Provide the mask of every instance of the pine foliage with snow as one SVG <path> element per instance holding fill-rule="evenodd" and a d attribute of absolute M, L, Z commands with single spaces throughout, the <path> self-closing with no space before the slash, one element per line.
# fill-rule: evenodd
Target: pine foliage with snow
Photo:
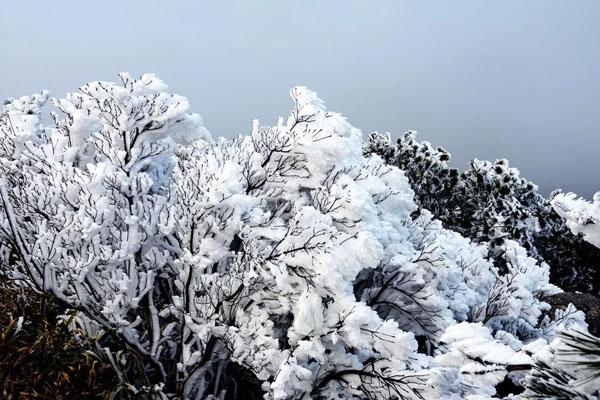
<path fill-rule="evenodd" d="M 419 142 L 414 131 L 409 131 L 400 137 L 394 145 L 389 134 L 371 133 L 365 148 L 365 155 L 376 154 L 385 159 L 388 164 L 397 166 L 405 172 L 415 193 L 415 199 L 419 206 L 428 210 L 448 228 L 479 243 L 487 243 L 490 250 L 489 254 L 499 268 L 504 268 L 504 241 L 509 240 L 517 241 L 527 250 L 529 255 L 550 265 L 552 282 L 567 290 L 588 292 L 600 295 L 600 250 L 589 243 L 580 235 L 581 231 L 570 227 L 563 219 L 561 211 L 557 207 L 559 199 L 571 198 L 575 195 L 553 194 L 547 199 L 538 192 L 535 184 L 521 177 L 518 169 L 510 166 L 507 160 L 501 159 L 493 162 L 474 159 L 464 172 L 450 166 L 450 153 L 441 147 L 435 148 L 427 141 Z M 581 220 L 584 216 L 572 214 L 572 218 Z"/>

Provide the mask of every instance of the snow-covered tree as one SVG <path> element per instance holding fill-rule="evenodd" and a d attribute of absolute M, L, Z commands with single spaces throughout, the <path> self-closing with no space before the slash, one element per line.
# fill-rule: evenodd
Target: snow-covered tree
<path fill-rule="evenodd" d="M 498 370 L 531 361 L 520 352 L 523 342 L 551 339 L 557 327 L 581 321 L 581 313 L 572 312 L 552 318 L 542 316 L 548 307 L 540 298 L 559 289 L 548 283 L 548 266 L 529 256 L 525 248 L 510 239 L 496 245 L 503 260 L 501 270 L 489 260 L 487 243 L 477 244 L 446 228 L 428 211 L 415 202 L 409 175 L 375 155 L 364 157 L 361 133 L 339 114 L 327 111 L 318 96 L 302 86 L 292 89 L 293 108 L 289 118 L 269 127 L 255 122 L 250 136 L 211 140 L 198 115 L 189 113 L 186 99 L 166 92 L 166 85 L 151 74 L 135 79 L 122 73 L 121 84 L 93 82 L 55 102 L 54 126 L 44 126 L 40 113 L 48 93 L 7 101 L 0 117 L 0 247 L 0 269 L 2 273 L 58 300 L 65 308 L 78 311 L 78 326 L 95 339 L 128 391 L 160 398 L 211 399 L 257 398 L 274 399 L 378 399 L 461 398 L 466 384 L 471 395 L 496 393 Z M 477 372 L 481 379 L 469 381 L 458 363 L 468 349 L 470 358 L 496 367 Z M 485 343 L 472 352 L 461 338 L 472 326 Z M 485 357 L 508 346 L 515 354 L 511 360 Z"/>
<path fill-rule="evenodd" d="M 389 164 L 396 165 L 406 171 L 416 191 L 419 203 L 443 221 L 450 228 L 478 242 L 487 242 L 493 246 L 502 244 L 504 239 L 518 240 L 522 245 L 529 249 L 533 248 L 533 236 L 539 228 L 535 213 L 537 205 L 543 201 L 534 184 L 520 177 L 519 171 L 515 168 L 511 168 L 507 160 L 498 160 L 493 163 L 487 161 L 473 160 L 467 170 L 461 173 L 449 165 L 450 155 L 444 148 L 434 148 L 429 142 L 417 142 L 416 132 L 411 131 L 404 134 L 397 142 L 396 146 L 391 145 L 390 136 L 376 133 L 372 134 L 366 152 L 383 153 Z"/>
<path fill-rule="evenodd" d="M 583 330 L 576 329 L 564 329 L 559 332 L 558 337 L 536 354 L 532 371 L 526 382 L 527 390 L 524 395 L 528 398 L 541 399 L 568 399 L 587 400 L 600 399 L 600 338 L 594 336 Z M 566 226 L 576 235 L 580 235 L 587 241 L 596 247 L 600 247 L 600 193 L 596 193 L 592 203 L 579 198 L 573 193 L 566 194 L 558 193 L 553 198 L 551 204 L 559 215 L 565 219 Z"/>
<path fill-rule="evenodd" d="M 563 219 L 553 208 L 552 199 L 560 193 L 560 189 L 550 194 L 540 209 L 538 220 L 540 224 L 540 231 L 536 234 L 535 241 L 538 257 L 547 262 L 551 267 L 551 281 L 567 291 L 590 293 L 596 296 L 600 295 L 600 250 L 584 239 L 582 235 L 574 234 L 569 228 Z"/>
<path fill-rule="evenodd" d="M 210 343 L 214 343 L 215 357 L 224 351 L 256 375 L 268 397 L 276 399 L 354 397 L 419 397 L 425 379 L 414 372 L 420 364 L 415 356 L 416 342 L 411 333 L 401 331 L 394 320 L 382 320 L 372 308 L 354 298 L 352 281 L 362 269 L 376 267 L 383 255 L 396 226 L 385 222 L 381 208 L 393 204 L 401 210 L 413 208 L 410 191 L 400 171 L 384 166 L 381 161 L 362 159 L 360 134 L 338 114 L 327 112 L 318 98 L 304 87 L 292 90 L 294 110 L 287 122 L 273 127 L 260 127 L 257 122 L 250 136 L 218 141 L 181 149 L 179 175 L 174 182 L 175 190 L 181 198 L 178 219 L 184 226 L 182 267 L 177 286 L 182 292 L 175 303 L 174 314 L 185 320 L 183 368 L 211 355 L 206 353 Z M 202 391 L 201 382 L 193 378 L 183 391 Z M 390 216 L 398 224 L 410 211 Z M 201 369 L 185 371 L 190 377 L 206 373 Z"/>
<path fill-rule="evenodd" d="M 160 315 L 171 296 L 173 262 L 178 253 L 175 215 L 171 204 L 176 200 L 169 191 L 170 174 L 176 163 L 173 153 L 177 144 L 207 136 L 198 115 L 187 113 L 188 104 L 185 98 L 165 93 L 166 86 L 154 76 L 147 74 L 136 80 L 123 73 L 121 86 L 105 82 L 96 82 L 85 85 L 79 91 L 55 102 L 62 115 L 55 115 L 55 128 L 42 127 L 40 123 L 40 107 L 47 98 L 46 94 L 8 101 L 2 119 L 3 156 L 0 160 L 3 178 L 0 182 L 3 214 L 0 221 L 3 249 L 2 268 L 11 278 L 24 280 L 36 290 L 52 295 L 67 307 L 79 310 L 88 333 L 103 338 L 99 343 L 115 350 L 113 363 L 123 380 L 141 386 L 166 385 L 169 372 L 162 360 L 171 358 L 169 343 L 164 343 Z M 134 361 L 119 357 L 120 349 L 135 352 L 144 368 L 142 373 L 135 371 L 131 377 L 123 366 Z"/>
<path fill-rule="evenodd" d="M 504 270 L 504 240 L 518 241 L 532 256 L 551 265 L 551 280 L 566 289 L 600 293 L 598 282 L 600 268 L 600 251 L 572 233 L 552 206 L 550 201 L 539 194 L 536 185 L 520 176 L 518 169 L 509 166 L 508 160 L 487 161 L 473 160 L 465 171 L 461 172 L 450 166 L 450 153 L 442 148 L 434 148 L 428 141 L 418 142 L 415 132 L 411 131 L 402 135 L 394 145 L 388 134 L 372 133 L 365 147 L 365 154 L 377 154 L 384 158 L 388 164 L 397 166 L 405 171 L 415 193 L 415 198 L 421 207 L 427 209 L 443 222 L 446 228 L 456 231 L 477 242 L 489 244 L 490 254 L 499 268 Z"/>

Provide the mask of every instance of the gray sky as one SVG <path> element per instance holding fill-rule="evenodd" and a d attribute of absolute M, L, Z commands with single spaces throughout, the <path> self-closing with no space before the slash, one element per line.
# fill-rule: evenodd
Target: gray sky
<path fill-rule="evenodd" d="M 46 88 L 59 96 L 90 80 L 114 80 L 118 71 L 157 73 L 177 93 L 189 97 L 193 110 L 201 114 L 213 135 L 231 135 L 249 132 L 252 118 L 260 118 L 263 123 L 275 123 L 277 115 L 287 115 L 290 105 L 288 88 L 301 83 L 318 92 L 331 109 L 346 114 L 351 123 L 364 131 L 389 131 L 396 136 L 408 129 L 416 129 L 420 138 L 445 147 L 453 154 L 454 164 L 462 169 L 470 158 L 491 159 L 506 157 L 528 178 L 536 182 L 545 193 L 559 186 L 588 197 L 600 187 L 600 1 L 426 1 L 163 1 L 100 1 L 0 1 L 0 97 L 19 96 Z"/>

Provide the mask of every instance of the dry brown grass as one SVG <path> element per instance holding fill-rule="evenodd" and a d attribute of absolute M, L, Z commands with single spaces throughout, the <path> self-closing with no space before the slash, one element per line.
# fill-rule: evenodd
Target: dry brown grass
<path fill-rule="evenodd" d="M 116 394 L 118 383 L 116 376 L 108 364 L 91 352 L 91 344 L 88 340 L 76 337 L 67 327 L 65 321 L 56 318 L 64 311 L 44 297 L 30 290 L 18 287 L 0 278 L 0 398 L 9 400 L 26 399 L 115 399 L 121 397 Z M 23 319 L 19 328 L 19 317 Z"/>

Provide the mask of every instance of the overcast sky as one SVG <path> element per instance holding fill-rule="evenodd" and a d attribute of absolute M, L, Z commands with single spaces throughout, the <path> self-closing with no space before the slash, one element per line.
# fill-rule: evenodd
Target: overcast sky
<path fill-rule="evenodd" d="M 201 114 L 213 135 L 229 136 L 250 131 L 252 118 L 260 118 L 263 123 L 275 123 L 277 115 L 287 115 L 290 104 L 288 89 L 301 83 L 318 92 L 332 110 L 344 113 L 352 124 L 366 131 L 388 131 L 397 136 L 407 129 L 418 130 L 420 138 L 445 147 L 452 153 L 455 166 L 463 168 L 471 158 L 488 159 L 507 158 L 546 193 L 558 187 L 590 197 L 600 186 L 600 1 L 419 1 L 163 1 L 45 1 L 0 1 L 0 97 L 15 97 L 48 88 L 58 97 L 90 80 L 114 80 L 118 71 L 157 73 L 177 93 L 189 97 L 193 110 Z"/>

